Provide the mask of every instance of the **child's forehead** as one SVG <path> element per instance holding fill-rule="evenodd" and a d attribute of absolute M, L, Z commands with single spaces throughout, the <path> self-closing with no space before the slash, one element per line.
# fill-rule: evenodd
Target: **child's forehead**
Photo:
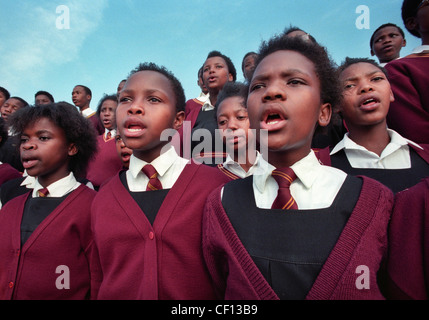
<path fill-rule="evenodd" d="M 356 75 L 363 74 L 368 74 L 379 73 L 377 72 L 383 73 L 383 71 L 379 68 L 372 64 L 367 62 L 359 62 L 351 64 L 342 70 L 340 74 L 340 78 L 344 80 L 344 78 L 349 78 Z"/>
<path fill-rule="evenodd" d="M 293 50 L 278 50 L 269 54 L 263 58 L 257 66 L 254 73 L 253 78 L 260 76 L 268 76 L 275 73 L 281 73 L 287 70 L 292 71 L 306 73 L 312 75 L 317 76 L 315 72 L 316 68 L 315 64 L 303 54 L 301 52 Z"/>
<path fill-rule="evenodd" d="M 205 62 L 204 63 L 204 67 L 205 65 L 221 63 L 222 64 L 227 65 L 227 63 L 225 59 L 223 57 L 219 56 L 212 56 L 214 57 L 207 58 Z"/>
<path fill-rule="evenodd" d="M 384 34 L 396 33 L 400 34 L 400 32 L 398 28 L 394 26 L 386 26 L 380 29 L 375 33 L 374 38 L 376 38 Z"/>
<path fill-rule="evenodd" d="M 245 101 L 244 97 L 240 96 L 232 96 L 225 98 L 218 106 L 217 115 L 228 111 L 235 111 L 243 109 L 243 110 L 247 111 L 247 109 L 245 106 Z"/>

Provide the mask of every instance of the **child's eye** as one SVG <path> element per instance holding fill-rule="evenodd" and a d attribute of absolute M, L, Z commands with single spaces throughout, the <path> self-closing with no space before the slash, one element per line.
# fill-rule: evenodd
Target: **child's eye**
<path fill-rule="evenodd" d="M 227 121 L 225 120 L 220 120 L 219 122 L 218 120 L 218 125 L 222 126 L 225 125 L 226 125 Z"/>
<path fill-rule="evenodd" d="M 349 89 L 355 86 L 353 85 L 355 84 L 346 84 L 344 87 L 344 89 Z"/>
<path fill-rule="evenodd" d="M 21 137 L 20 142 L 21 144 L 25 143 L 29 140 L 28 137 Z"/>
<path fill-rule="evenodd" d="M 40 136 L 39 139 L 41 141 L 47 141 L 51 138 L 50 137 L 44 136 Z"/>
<path fill-rule="evenodd" d="M 263 84 L 255 84 L 250 87 L 250 91 L 254 91 L 259 89 L 263 87 Z"/>
<path fill-rule="evenodd" d="M 158 98 L 154 97 L 150 97 L 148 100 L 148 101 L 154 103 L 158 103 L 162 101 Z"/>
<path fill-rule="evenodd" d="M 304 84 L 306 83 L 302 80 L 298 79 L 292 79 L 288 81 L 288 84 L 293 85 L 299 85 Z"/>
<path fill-rule="evenodd" d="M 379 76 L 375 77 L 371 80 L 375 81 L 379 81 L 385 79 L 383 77 Z"/>

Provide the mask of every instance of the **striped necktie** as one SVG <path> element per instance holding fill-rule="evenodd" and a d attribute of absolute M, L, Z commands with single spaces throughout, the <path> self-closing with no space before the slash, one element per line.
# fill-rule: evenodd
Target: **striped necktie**
<path fill-rule="evenodd" d="M 156 170 L 151 164 L 148 164 L 144 166 L 142 170 L 146 175 L 149 179 L 149 181 L 146 190 L 147 191 L 161 190 L 162 189 L 162 185 L 159 179 L 158 178 L 158 174 Z"/>
<path fill-rule="evenodd" d="M 43 189 L 38 190 L 38 193 L 39 197 L 46 197 L 49 193 L 48 189 L 47 188 L 43 188 Z"/>
<path fill-rule="evenodd" d="M 285 210 L 294 209 L 298 209 L 298 207 L 290 192 L 290 185 L 297 177 L 294 172 L 291 168 L 284 168 L 278 169 L 273 170 L 272 175 L 279 185 L 278 194 L 272 206 L 272 209 L 281 209 Z"/>

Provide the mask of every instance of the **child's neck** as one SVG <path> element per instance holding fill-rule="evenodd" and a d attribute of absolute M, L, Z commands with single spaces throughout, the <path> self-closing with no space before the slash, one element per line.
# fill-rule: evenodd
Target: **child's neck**
<path fill-rule="evenodd" d="M 422 45 L 429 45 L 429 34 L 422 34 L 421 38 L 422 40 Z"/>
<path fill-rule="evenodd" d="M 388 133 L 387 128 L 385 124 L 373 126 L 367 127 L 349 127 L 349 138 L 359 145 L 363 146 L 368 150 L 373 152 L 380 156 L 383 151 L 390 142 L 390 137 Z"/>
<path fill-rule="evenodd" d="M 212 106 L 216 106 L 215 105 L 217 101 L 217 97 L 219 93 L 219 91 L 211 91 L 209 95 L 209 99 Z"/>
<path fill-rule="evenodd" d="M 257 155 L 256 151 L 252 152 L 249 151 L 242 156 L 240 154 L 234 153 L 233 158 L 233 160 L 241 166 L 245 172 L 248 172 L 250 169 L 254 164 L 256 160 Z M 246 159 L 243 161 L 244 157 Z"/>
<path fill-rule="evenodd" d="M 311 151 L 310 147 L 306 148 L 302 148 L 299 150 L 274 151 L 269 151 L 267 161 L 272 165 L 277 168 L 285 168 L 290 167 L 297 162 L 302 159 L 309 155 Z"/>

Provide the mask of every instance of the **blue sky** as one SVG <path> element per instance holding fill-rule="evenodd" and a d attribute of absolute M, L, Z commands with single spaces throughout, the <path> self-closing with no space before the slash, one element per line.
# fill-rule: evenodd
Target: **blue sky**
<path fill-rule="evenodd" d="M 155 1 L 141 0 L 42 0 L 38 1 L 22 0 L 18 1 L 0 0 L 0 85 L 6 88 L 14 95 L 21 97 L 34 104 L 34 93 L 41 89 L 51 92 L 57 101 L 61 100 L 71 102 L 71 92 L 75 84 L 82 84 L 91 88 L 93 95 L 91 106 L 94 111 L 103 93 L 116 93 L 116 88 L 121 79 L 126 78 L 130 71 L 142 62 L 154 62 L 172 71 L 181 81 L 188 99 L 198 96 L 200 91 L 196 84 L 198 70 L 211 50 L 218 50 L 231 58 L 236 67 L 239 80 L 243 80 L 240 63 L 245 53 L 257 50 L 262 40 L 266 40 L 293 24 L 310 33 L 327 48 L 334 60 L 339 63 L 346 57 L 370 57 L 369 40 L 372 33 L 379 25 L 389 22 L 395 23 L 404 29 L 408 45 L 401 52 L 402 56 L 410 53 L 412 49 L 420 44 L 419 40 L 408 33 L 403 26 L 400 14 L 402 0 L 269 0 L 265 1 L 247 0 L 162 0 Z M 356 27 L 356 22 L 364 12 L 355 10 L 362 5 L 366 6 L 369 10 L 369 29 Z M 67 6 L 70 20 L 65 20 L 67 12 L 55 10 L 60 6 Z"/>

